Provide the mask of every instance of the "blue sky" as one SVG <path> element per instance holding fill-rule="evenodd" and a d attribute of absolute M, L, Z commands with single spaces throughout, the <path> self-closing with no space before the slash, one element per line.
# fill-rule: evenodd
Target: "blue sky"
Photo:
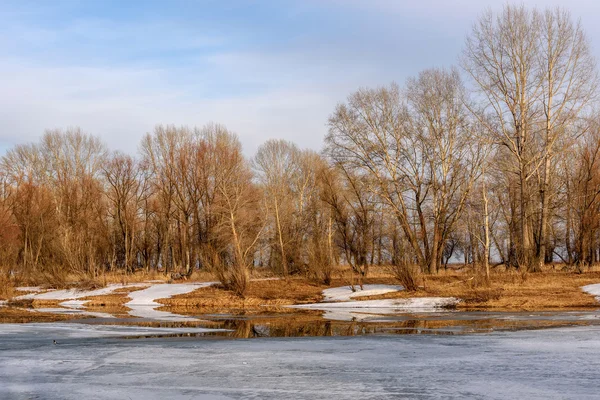
<path fill-rule="evenodd" d="M 102 138 L 110 148 L 134 153 L 141 137 L 157 124 L 202 125 L 210 121 L 224 124 L 239 135 L 247 154 L 251 154 L 267 138 L 284 138 L 317 150 L 321 147 L 328 117 L 337 103 L 359 87 L 383 85 L 395 81 L 401 83 L 424 68 L 454 65 L 472 23 L 485 8 L 500 9 L 505 2 L 490 0 L 400 0 L 196 1 L 136 1 L 132 0 L 12 1 L 0 0 L 0 153 L 15 144 L 38 140 L 46 128 L 77 126 Z M 530 0 L 524 4 L 542 6 L 567 5 L 575 18 L 581 18 L 592 43 L 596 56 L 600 55 L 600 5 L 595 0 L 539 1 Z"/>

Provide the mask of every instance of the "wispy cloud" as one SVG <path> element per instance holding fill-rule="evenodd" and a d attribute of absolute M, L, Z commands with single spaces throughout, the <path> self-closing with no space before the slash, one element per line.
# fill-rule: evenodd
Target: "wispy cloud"
<path fill-rule="evenodd" d="M 424 68 L 454 64 L 473 18 L 487 5 L 498 7 L 498 2 L 461 1 L 453 2 L 426 0 L 418 2 L 358 1 L 329 0 L 289 2 L 267 1 L 251 2 L 88 2 L 84 1 L 9 3 L 0 11 L 0 148 L 36 139 L 48 128 L 76 125 L 103 138 L 111 148 L 134 152 L 141 136 L 159 123 L 198 125 L 211 121 L 223 123 L 239 134 L 249 155 L 267 138 L 278 137 L 294 140 L 302 146 L 318 149 L 326 132 L 327 117 L 337 103 L 359 87 L 386 84 L 393 80 L 401 82 Z M 575 17 L 600 7 L 587 1 L 572 3 Z M 590 38 L 600 47 L 600 34 L 591 26 Z"/>

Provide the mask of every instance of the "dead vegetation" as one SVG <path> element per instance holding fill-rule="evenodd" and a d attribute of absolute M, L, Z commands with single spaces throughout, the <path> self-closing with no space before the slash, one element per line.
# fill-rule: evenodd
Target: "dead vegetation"
<path fill-rule="evenodd" d="M 524 273 L 512 270 L 505 271 L 500 267 L 492 271 L 489 281 L 482 275 L 469 268 L 454 268 L 434 274 L 410 274 L 415 287 L 413 291 L 407 290 L 375 296 L 357 297 L 356 300 L 417 297 L 457 297 L 463 301 L 457 307 L 464 310 L 569 310 L 597 308 L 599 304 L 594 297 L 582 291 L 581 287 L 589 284 L 600 283 L 600 271 L 592 269 L 577 273 L 563 270 L 560 266 L 550 266 L 546 271 L 538 273 Z M 294 276 L 287 279 L 275 279 L 254 271 L 243 298 L 235 292 L 219 285 L 199 289 L 193 292 L 160 300 L 171 311 L 190 314 L 201 312 L 235 312 L 239 311 L 257 313 L 272 310 L 278 312 L 292 312 L 293 310 L 282 306 L 322 301 L 322 291 L 328 287 L 349 286 L 355 283 L 350 268 L 336 268 L 329 286 L 303 276 Z M 128 310 L 124 305 L 129 300 L 128 293 L 144 288 L 138 286 L 118 289 L 110 295 L 84 298 L 89 306 L 104 312 L 106 307 L 124 313 Z M 406 287 L 408 280 L 388 267 L 371 267 L 369 276 L 363 280 L 363 284 L 400 284 Z M 61 301 L 28 301 L 11 304 L 22 307 L 41 306 L 57 306 Z M 93 289 L 97 287 L 97 281 L 84 281 L 78 287 L 82 289 Z M 149 276 L 134 274 L 123 284 L 133 281 L 147 281 Z M 2 285 L 3 297 L 10 298 L 14 293 L 12 286 Z M 192 276 L 206 281 L 215 280 L 211 275 L 205 273 Z M 106 276 L 106 281 L 118 281 L 119 275 Z"/>
<path fill-rule="evenodd" d="M 538 273 L 502 272 L 493 273 L 488 284 L 483 276 L 466 272 L 451 271 L 432 275 L 422 275 L 420 287 L 413 294 L 405 291 L 376 296 L 363 297 L 359 299 L 372 299 L 434 296 L 447 297 L 455 297 L 463 299 L 457 308 L 467 310 L 471 309 L 526 310 L 551 310 L 597 308 L 599 304 L 594 297 L 582 291 L 581 287 L 589 284 L 600 283 L 600 272 L 593 271 L 581 273 L 547 271 Z"/>
<path fill-rule="evenodd" d="M 78 318 L 78 316 L 36 312 L 34 309 L 28 309 L 8 307 L 0 307 L 0 323 L 19 323 L 42 322 L 52 322 L 68 320 Z"/>

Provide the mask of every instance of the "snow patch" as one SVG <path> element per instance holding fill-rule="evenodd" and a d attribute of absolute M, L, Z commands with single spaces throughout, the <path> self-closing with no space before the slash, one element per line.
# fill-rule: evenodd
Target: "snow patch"
<path fill-rule="evenodd" d="M 584 286 L 583 285 L 582 290 L 585 292 L 595 296 L 598 301 L 600 301 L 600 284 L 592 284 Z"/>
<path fill-rule="evenodd" d="M 354 286 L 355 291 L 352 291 L 350 286 L 337 287 L 323 290 L 324 300 L 327 301 L 348 301 L 356 297 L 377 295 L 404 290 L 404 287 L 399 285 L 371 284 L 364 285 L 362 290 L 359 285 Z"/>
<path fill-rule="evenodd" d="M 90 316 L 98 318 L 116 318 L 112 315 L 107 313 L 88 311 L 86 309 L 76 308 L 49 307 L 48 307 L 46 308 L 17 308 L 20 310 L 26 311 L 34 313 L 35 312 L 56 314 L 67 315 L 73 315 Z"/>
<path fill-rule="evenodd" d="M 339 302 L 340 303 L 319 303 L 289 306 L 287 307 L 301 309 L 320 310 L 325 311 L 323 317 L 328 319 L 349 321 L 350 320 L 361 320 L 374 315 L 380 315 L 413 312 L 437 312 L 444 308 L 450 307 L 455 305 L 461 300 L 451 297 L 423 297 L 419 298 L 393 299 Z"/>
<path fill-rule="evenodd" d="M 455 305 L 460 301 L 456 298 L 450 297 L 419 297 L 417 298 L 391 299 L 358 301 L 354 301 L 335 303 L 319 303 L 299 305 L 289 306 L 295 308 L 318 309 L 328 310 L 331 309 L 382 309 L 405 309 L 434 310 Z"/>
<path fill-rule="evenodd" d="M 17 300 L 24 300 L 28 299 L 37 300 L 70 300 L 83 298 L 93 296 L 97 296 L 108 295 L 121 288 L 126 288 L 144 286 L 149 286 L 149 283 L 136 283 L 132 284 L 110 284 L 103 288 L 92 290 L 64 289 L 65 290 L 53 290 L 42 293 L 33 293 L 16 297 Z"/>
<path fill-rule="evenodd" d="M 198 289 L 211 286 L 219 282 L 204 282 L 202 283 L 168 284 L 159 284 L 151 286 L 146 289 L 129 293 L 130 301 L 124 305 L 132 310 L 128 313 L 136 317 L 170 321 L 182 321 L 197 320 L 196 318 L 175 314 L 169 312 L 156 310 L 156 308 L 163 306 L 155 300 L 169 298 L 176 295 L 188 293 Z"/>
<path fill-rule="evenodd" d="M 45 290 L 38 286 L 34 286 L 36 287 L 17 287 L 16 289 L 17 291 L 30 292 L 40 292 Z"/>
<path fill-rule="evenodd" d="M 85 308 L 85 304 L 89 301 L 85 300 L 69 300 L 59 303 L 60 307 L 61 306 L 74 309 L 81 309 Z"/>

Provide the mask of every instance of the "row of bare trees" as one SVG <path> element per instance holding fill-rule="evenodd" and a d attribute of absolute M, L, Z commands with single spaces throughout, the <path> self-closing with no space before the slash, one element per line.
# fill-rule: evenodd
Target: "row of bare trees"
<path fill-rule="evenodd" d="M 400 278 L 415 266 L 431 274 L 453 262 L 479 265 L 489 278 L 490 262 L 537 272 L 556 259 L 580 268 L 600 260 L 600 119 L 595 109 L 598 75 L 583 28 L 564 9 L 539 10 L 507 5 L 500 13 L 485 12 L 474 26 L 461 57 L 461 69 L 427 69 L 404 84 L 356 91 L 336 107 L 328 122 L 329 129 L 322 153 L 301 149 L 285 140 L 268 140 L 250 160 L 244 157 L 238 137 L 222 126 L 210 124 L 200 128 L 160 126 L 143 138 L 138 158 L 107 150 L 100 140 L 77 129 L 48 131 L 39 143 L 15 146 L 2 157 L 0 165 L 0 261 L 9 273 L 51 277 L 68 270 L 95 276 L 104 271 L 158 271 L 188 275 L 199 268 L 214 271 L 225 285 L 244 293 L 251 268 L 268 268 L 280 275 L 304 274 L 328 283 L 337 264 L 348 264 L 360 280 L 374 264 L 394 265 Z"/>

